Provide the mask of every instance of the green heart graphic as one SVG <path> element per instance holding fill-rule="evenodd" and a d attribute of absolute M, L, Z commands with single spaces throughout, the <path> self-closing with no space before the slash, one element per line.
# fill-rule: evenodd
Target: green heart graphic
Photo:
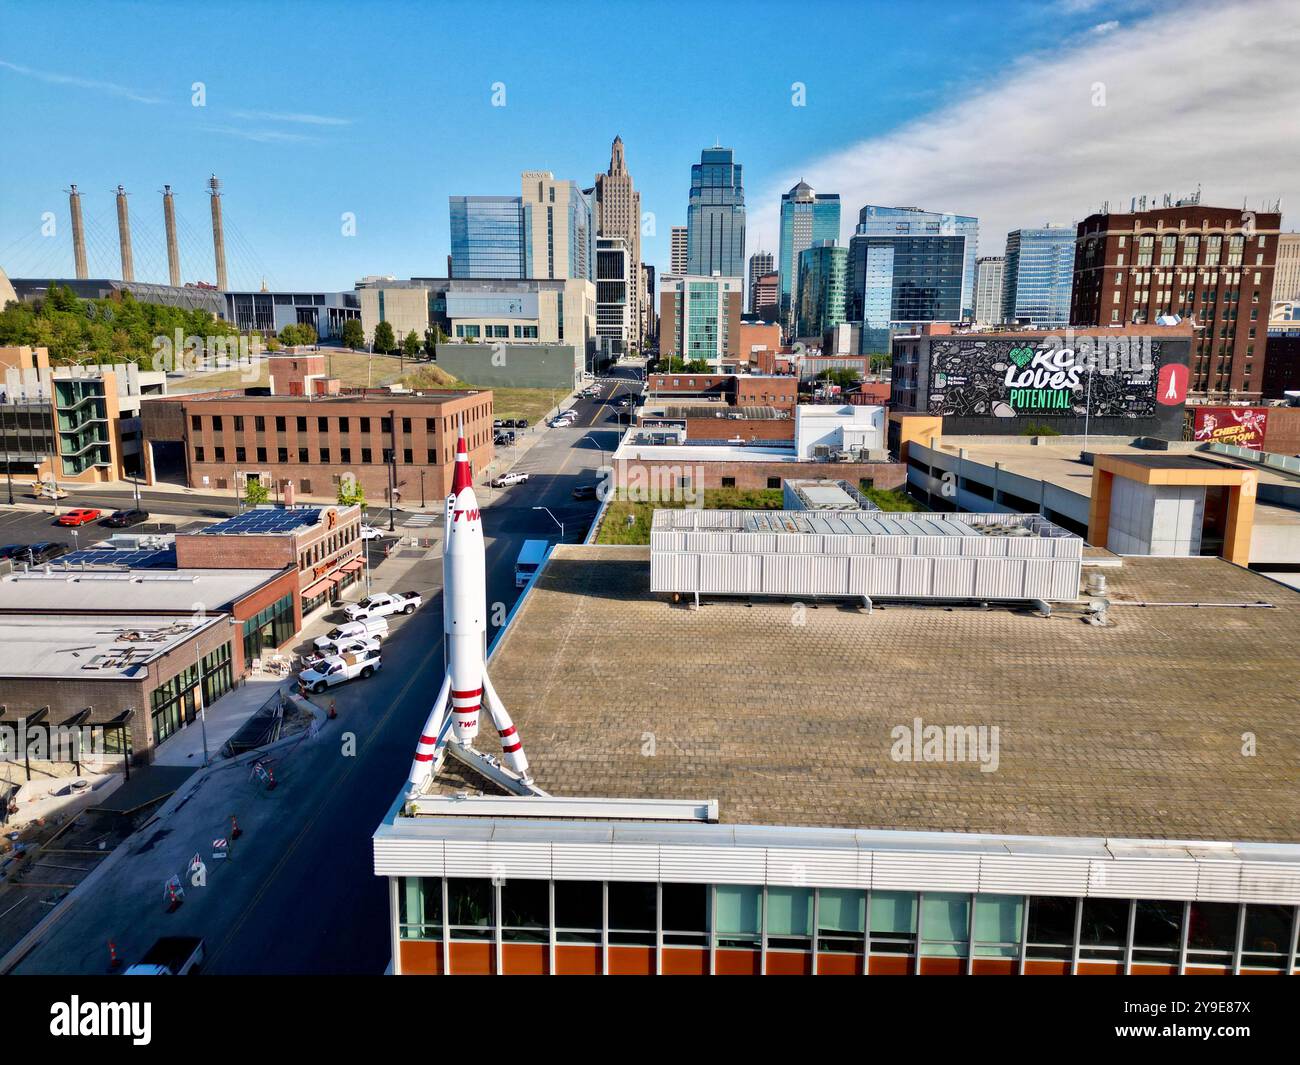
<path fill-rule="evenodd" d="M 1018 367 L 1023 368 L 1030 362 L 1033 357 L 1033 350 L 1029 348 L 1016 348 L 1009 351 L 1009 358 L 1016 363 Z"/>

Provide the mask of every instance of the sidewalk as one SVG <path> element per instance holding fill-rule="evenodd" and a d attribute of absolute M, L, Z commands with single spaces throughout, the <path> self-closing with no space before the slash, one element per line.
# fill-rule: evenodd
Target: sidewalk
<path fill-rule="evenodd" d="M 242 685 L 225 694 L 205 710 L 203 722 L 197 720 L 170 737 L 157 747 L 153 764 L 163 766 L 185 766 L 197 769 L 203 765 L 203 746 L 205 729 L 209 763 L 217 758 L 222 746 L 280 687 L 290 683 L 285 677 L 254 675 Z"/>

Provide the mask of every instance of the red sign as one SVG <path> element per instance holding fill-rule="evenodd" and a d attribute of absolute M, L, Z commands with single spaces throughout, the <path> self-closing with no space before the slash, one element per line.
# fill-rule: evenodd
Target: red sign
<path fill-rule="evenodd" d="M 1177 363 L 1167 363 L 1160 367 L 1156 396 L 1159 403 L 1163 405 L 1177 406 L 1183 404 L 1186 398 L 1189 379 L 1189 368 L 1185 365 Z"/>
<path fill-rule="evenodd" d="M 1253 450 L 1263 450 L 1268 413 L 1267 408 L 1253 407 L 1199 407 L 1195 409 L 1194 438 L 1197 442 L 1211 442 L 1247 448 Z"/>

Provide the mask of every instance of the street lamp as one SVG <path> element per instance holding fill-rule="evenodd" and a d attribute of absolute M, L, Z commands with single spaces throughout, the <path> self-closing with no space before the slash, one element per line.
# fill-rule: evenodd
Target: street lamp
<path fill-rule="evenodd" d="M 536 511 L 545 511 L 557 525 L 560 530 L 561 540 L 564 536 L 564 526 L 547 507 L 541 506 L 535 506 L 531 508 Z"/>
<path fill-rule="evenodd" d="M 425 470 L 421 468 L 420 473 L 421 497 L 421 509 L 426 508 L 425 487 Z"/>

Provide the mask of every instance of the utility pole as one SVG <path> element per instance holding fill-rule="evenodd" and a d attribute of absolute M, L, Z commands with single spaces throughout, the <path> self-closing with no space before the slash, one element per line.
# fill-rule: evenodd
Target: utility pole
<path fill-rule="evenodd" d="M 395 531 L 396 475 L 397 450 L 395 410 L 390 409 L 389 414 L 390 427 L 389 488 L 389 532 Z"/>

